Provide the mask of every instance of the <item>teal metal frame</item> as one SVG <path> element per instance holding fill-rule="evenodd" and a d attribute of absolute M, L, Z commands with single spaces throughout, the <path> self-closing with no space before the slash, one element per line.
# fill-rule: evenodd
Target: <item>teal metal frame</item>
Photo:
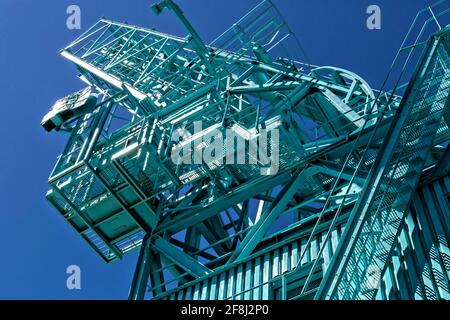
<path fill-rule="evenodd" d="M 178 6 L 172 0 L 166 0 L 151 7 L 157 15 L 165 9 L 172 11 L 189 34 L 182 38 L 127 24 L 102 19 L 60 52 L 62 56 L 75 64 L 82 81 L 99 95 L 96 108 L 63 124 L 60 129 L 70 137 L 49 179 L 48 200 L 106 262 L 112 262 L 135 250 L 140 251 L 129 295 L 129 299 L 415 299 L 448 298 L 449 189 L 448 168 L 449 51 L 450 27 L 444 27 L 450 8 L 446 0 L 440 1 L 419 13 L 396 57 L 382 88 L 374 91 L 362 78 L 350 71 L 328 66 L 320 67 L 286 58 L 284 49 L 295 47 L 302 53 L 301 45 L 271 1 L 263 1 L 210 44 L 205 44 Z M 243 143 L 243 149 L 260 148 L 255 139 L 265 129 L 272 137 L 279 132 L 279 140 L 268 143 L 270 153 L 279 151 L 279 169 L 272 175 L 260 174 L 266 165 L 263 157 L 245 153 L 248 164 L 231 164 L 224 161 L 202 161 L 191 164 L 173 163 L 171 156 L 182 143 L 191 143 L 202 156 L 213 142 L 208 134 L 213 129 L 225 136 L 228 131 Z M 171 139 L 176 132 L 194 132 L 199 121 L 203 127 L 199 133 L 185 136 L 181 142 Z M 425 22 L 418 35 L 413 32 L 424 16 Z M 419 245 L 412 233 L 418 233 L 422 239 Z M 373 271 L 379 279 L 375 286 Z"/>

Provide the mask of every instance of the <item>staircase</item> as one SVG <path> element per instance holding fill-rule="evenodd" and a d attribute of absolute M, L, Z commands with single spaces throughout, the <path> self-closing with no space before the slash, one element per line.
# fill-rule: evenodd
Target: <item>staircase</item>
<path fill-rule="evenodd" d="M 417 185 L 445 111 L 448 107 L 450 86 L 450 59 L 449 40 L 450 26 L 436 34 L 429 40 L 416 72 L 410 83 L 384 142 L 358 201 L 353 210 L 342 239 L 316 296 L 320 299 L 373 299 L 378 291 L 378 286 L 371 271 L 377 270 L 378 276 L 382 275 L 390 258 L 407 210 Z"/>

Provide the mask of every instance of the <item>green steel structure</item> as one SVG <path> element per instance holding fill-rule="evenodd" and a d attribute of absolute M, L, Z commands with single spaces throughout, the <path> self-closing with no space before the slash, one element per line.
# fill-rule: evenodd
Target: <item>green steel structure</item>
<path fill-rule="evenodd" d="M 374 90 L 360 77 L 350 71 L 328 66 L 316 66 L 285 57 L 300 44 L 270 0 L 261 3 L 210 44 L 205 44 L 178 6 L 172 0 L 166 0 L 151 7 L 156 14 L 166 9 L 172 11 L 189 34 L 181 38 L 153 30 L 102 19 L 62 51 L 60 55 L 74 63 L 86 88 L 58 101 L 42 123 L 47 132 L 54 129 L 68 134 L 69 140 L 49 179 L 50 189 L 46 198 L 106 262 L 112 262 L 137 249 L 139 256 L 129 295 L 133 299 L 450 299 L 450 188 L 448 143 L 450 135 L 450 48 L 449 1 L 441 1 L 419 12 L 396 56 L 382 89 Z M 190 151 L 177 162 L 173 157 L 187 146 Z"/>

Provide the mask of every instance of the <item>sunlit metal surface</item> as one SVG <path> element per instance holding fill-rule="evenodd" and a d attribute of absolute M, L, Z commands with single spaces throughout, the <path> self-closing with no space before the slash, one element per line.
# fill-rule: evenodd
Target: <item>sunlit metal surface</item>
<path fill-rule="evenodd" d="M 441 27 L 450 10 L 447 1 L 441 1 L 421 12 L 401 46 L 383 87 L 375 90 L 362 78 L 350 71 L 328 66 L 320 67 L 286 58 L 283 54 L 301 46 L 271 1 L 264 1 L 210 44 L 205 44 L 174 2 L 167 0 L 153 7 L 155 14 L 170 9 L 187 29 L 188 37 L 182 38 L 139 27 L 102 19 L 60 53 L 76 65 L 83 81 L 98 94 L 96 106 L 56 125 L 70 137 L 49 179 L 48 200 L 105 261 L 112 262 L 135 250 L 141 250 L 130 292 L 130 299 L 449 299 L 449 191 L 448 117 L 450 82 L 450 27 Z M 205 157 L 218 138 L 230 135 L 242 142 L 244 150 L 258 149 L 258 154 L 244 153 L 243 163 L 231 162 L 227 149 L 218 160 Z M 174 162 L 174 154 L 187 144 L 195 147 L 187 162 Z M 268 134 L 266 159 L 261 156 L 261 137 L 264 131 Z M 422 31 L 417 35 L 414 28 L 423 25 Z"/>

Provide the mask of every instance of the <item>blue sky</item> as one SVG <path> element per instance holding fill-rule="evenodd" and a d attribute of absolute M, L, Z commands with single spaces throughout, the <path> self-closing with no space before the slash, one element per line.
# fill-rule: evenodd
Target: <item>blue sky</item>
<path fill-rule="evenodd" d="M 147 27 L 154 27 L 163 32 L 184 35 L 183 29 L 167 11 L 157 18 L 150 10 L 151 0 L 135 0 L 131 1 L 107 0 L 57 0 L 0 0 L 0 107 L 3 115 L 0 130 L 2 141 L 0 160 L 0 299 L 126 299 L 137 255 L 126 256 L 123 261 L 108 265 L 101 260 L 46 201 L 47 179 L 57 156 L 62 150 L 66 137 L 62 134 L 46 134 L 38 123 L 55 100 L 84 86 L 77 78 L 74 67 L 56 53 L 101 17 Z M 300 40 L 312 63 L 318 65 L 332 65 L 349 69 L 363 77 L 375 88 L 380 85 L 404 35 L 418 10 L 432 4 L 432 0 L 315 0 L 274 0 L 277 6 Z M 179 0 L 178 4 L 207 43 L 259 2 L 255 0 L 226 0 L 221 1 L 201 0 Z M 66 288 L 66 267 L 72 264 L 80 265 L 82 273 L 82 290 L 72 292 Z M 373 3 L 381 7 L 382 13 L 382 30 L 368 30 L 366 26 L 366 8 Z M 66 9 L 71 3 L 81 7 L 82 31 L 66 29 Z"/>

